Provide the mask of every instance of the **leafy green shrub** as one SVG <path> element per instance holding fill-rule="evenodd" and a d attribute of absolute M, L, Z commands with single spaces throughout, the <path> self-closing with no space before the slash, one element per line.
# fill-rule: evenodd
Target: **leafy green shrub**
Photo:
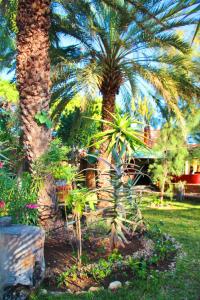
<path fill-rule="evenodd" d="M 20 180 L 15 177 L 10 175 L 4 167 L 0 171 L 0 193 L 2 201 L 5 203 L 6 210 L 6 214 L 12 216 L 14 222 L 19 223 L 31 225 L 30 224 L 36 225 L 38 220 L 38 211 L 36 205 L 37 198 L 37 194 L 32 191 L 32 179 L 29 173 L 24 173 Z"/>
<path fill-rule="evenodd" d="M 78 264 L 81 265 L 82 251 L 82 237 L 81 222 L 81 218 L 85 208 L 87 204 L 88 205 L 90 209 L 94 210 L 94 205 L 96 200 L 93 196 L 93 193 L 92 193 L 85 188 L 81 188 L 83 189 L 75 189 L 70 191 L 66 199 L 65 205 L 69 208 L 71 208 L 73 213 L 75 222 L 76 230 L 76 238 L 78 254 Z"/>
<path fill-rule="evenodd" d="M 62 145 L 61 139 L 54 139 L 51 143 L 46 153 L 36 161 L 33 167 L 33 178 L 34 182 L 33 186 L 34 186 L 36 191 L 39 190 L 44 181 L 48 176 L 52 176 L 56 180 L 62 180 L 66 183 L 70 184 L 75 181 L 80 182 L 78 181 L 83 181 L 83 176 L 78 173 L 77 167 L 71 165 L 67 163 L 67 156 L 69 152 L 69 148 Z"/>
<path fill-rule="evenodd" d="M 76 265 L 73 266 L 69 268 L 58 277 L 58 286 L 61 286 L 63 283 L 67 288 L 68 284 L 68 281 L 76 281 L 78 277 L 78 269 Z"/>
<path fill-rule="evenodd" d="M 101 281 L 105 279 L 107 277 L 112 273 L 112 262 L 108 261 L 104 259 L 100 259 L 96 265 L 92 268 L 89 274 L 97 281 Z"/>
<path fill-rule="evenodd" d="M 147 234 L 155 243 L 155 248 L 154 253 L 158 260 L 163 260 L 167 258 L 169 258 L 175 253 L 178 251 L 180 246 L 176 244 L 176 243 L 175 239 L 172 238 L 166 234 L 163 234 L 161 228 L 157 225 L 151 226 Z"/>

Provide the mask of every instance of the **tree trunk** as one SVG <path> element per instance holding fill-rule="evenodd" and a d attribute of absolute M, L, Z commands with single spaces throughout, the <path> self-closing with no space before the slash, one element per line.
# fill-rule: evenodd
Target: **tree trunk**
<path fill-rule="evenodd" d="M 164 166 L 163 164 L 164 174 L 163 179 L 161 187 L 161 191 L 160 198 L 161 205 L 163 204 L 165 189 L 166 181 L 168 174 L 168 170 L 165 159 L 164 161 Z"/>
<path fill-rule="evenodd" d="M 94 164 L 89 164 L 88 162 L 86 173 L 86 178 L 85 176 L 86 181 L 86 185 L 88 189 L 92 190 L 96 188 L 96 174 L 95 170 L 92 170 L 97 166 Z"/>
<path fill-rule="evenodd" d="M 86 184 L 87 188 L 91 190 L 96 189 L 96 163 L 92 163 L 88 162 L 90 161 L 90 156 L 87 162 L 87 167 L 85 177 Z M 96 148 L 94 146 L 90 146 L 92 147 L 89 147 L 89 154 L 95 155 Z"/>
<path fill-rule="evenodd" d="M 38 125 L 35 120 L 36 113 L 49 110 L 50 92 L 51 81 L 50 80 L 50 63 L 48 51 L 49 49 L 49 37 L 50 19 L 49 15 L 50 11 L 50 0 L 19 0 L 18 3 L 17 24 L 18 28 L 17 43 L 17 83 L 20 97 L 21 119 L 23 131 L 23 143 L 26 157 L 28 164 L 29 170 L 32 171 L 32 166 L 35 160 L 41 156 L 47 149 L 50 141 L 50 130 L 43 125 Z M 52 184 L 46 182 L 43 189 L 39 193 L 38 203 L 40 208 L 40 212 L 42 225 L 46 225 L 47 221 L 51 216 L 54 209 L 54 204 L 51 196 Z"/>
<path fill-rule="evenodd" d="M 109 168 L 107 164 L 103 161 L 104 160 L 109 161 L 107 162 L 111 163 L 111 156 L 107 152 L 108 143 L 104 143 L 102 144 L 101 144 L 99 156 L 103 159 L 98 161 L 97 167 L 98 171 L 98 188 L 103 190 L 99 192 L 98 191 L 99 207 L 99 208 L 103 208 L 109 206 L 109 201 L 105 201 L 109 199 L 109 193 L 102 191 L 105 189 L 110 186 L 110 177 L 108 173 L 109 172 Z M 107 121 L 112 122 L 112 117 L 109 113 L 114 114 L 115 110 L 115 94 L 105 94 L 107 95 L 103 95 L 102 112 L 102 119 Z M 103 123 L 102 126 L 102 131 L 106 131 L 110 128 L 109 125 Z"/>

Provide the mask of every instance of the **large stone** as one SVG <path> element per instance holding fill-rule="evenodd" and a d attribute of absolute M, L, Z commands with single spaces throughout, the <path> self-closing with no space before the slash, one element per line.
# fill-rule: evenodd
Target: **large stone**
<path fill-rule="evenodd" d="M 119 281 L 115 281 L 110 283 L 108 288 L 111 290 L 116 290 L 122 287 L 122 283 Z"/>
<path fill-rule="evenodd" d="M 0 226 L 0 295 L 3 295 L 3 291 L 8 290 L 9 287 L 14 287 L 23 286 L 32 287 L 36 286 L 40 283 L 44 276 L 45 267 L 44 260 L 44 246 L 45 232 L 41 228 L 33 226 L 17 225 L 12 225 L 8 226 Z"/>

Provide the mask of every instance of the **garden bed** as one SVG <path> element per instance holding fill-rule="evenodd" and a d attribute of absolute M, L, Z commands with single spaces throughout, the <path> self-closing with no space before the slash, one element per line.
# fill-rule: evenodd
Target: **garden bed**
<path fill-rule="evenodd" d="M 102 237 L 97 234 L 93 234 L 88 237 L 86 232 L 84 236 L 82 263 L 82 268 L 79 270 L 76 266 L 76 248 L 72 235 L 69 239 L 70 232 L 66 233 L 64 227 L 46 239 L 45 251 L 46 269 L 46 277 L 44 283 L 45 287 L 49 290 L 58 291 L 64 291 L 69 290 L 74 293 L 87 290 L 91 287 L 97 287 L 108 288 L 110 282 L 117 280 L 123 283 L 130 282 L 139 277 L 144 278 L 158 271 L 164 271 L 171 268 L 174 263 L 179 247 L 176 244 L 174 240 L 157 232 L 152 235 L 154 241 L 150 238 L 143 234 L 138 234 L 134 235 L 125 248 L 121 247 L 116 251 L 113 252 L 110 247 L 109 238 L 105 236 Z"/>

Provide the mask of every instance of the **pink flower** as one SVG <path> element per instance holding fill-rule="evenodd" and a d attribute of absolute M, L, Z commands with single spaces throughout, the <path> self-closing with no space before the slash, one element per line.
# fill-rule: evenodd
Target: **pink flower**
<path fill-rule="evenodd" d="M 2 169 L 4 165 L 4 163 L 2 162 L 0 162 L 0 169 Z"/>
<path fill-rule="evenodd" d="M 26 204 L 25 207 L 29 209 L 37 209 L 38 207 L 38 205 L 37 204 L 29 203 L 30 204 Z"/>
<path fill-rule="evenodd" d="M 4 201 L 0 201 L 0 208 L 4 208 L 5 206 L 5 202 Z"/>
<path fill-rule="evenodd" d="M 87 153 L 85 149 L 80 149 L 79 152 L 80 157 L 82 158 L 87 156 Z"/>

